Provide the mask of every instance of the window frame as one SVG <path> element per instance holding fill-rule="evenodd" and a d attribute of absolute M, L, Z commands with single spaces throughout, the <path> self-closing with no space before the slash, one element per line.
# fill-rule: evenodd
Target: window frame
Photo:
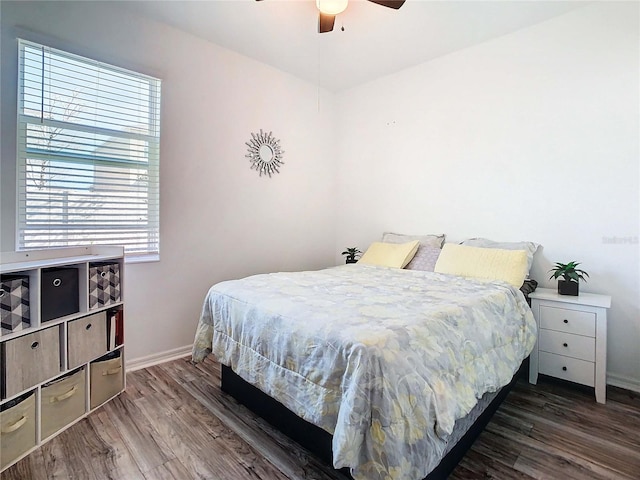
<path fill-rule="evenodd" d="M 129 228 L 143 232 L 148 237 L 143 247 L 125 253 L 127 262 L 159 261 L 160 247 L 160 142 L 161 79 L 29 40 L 18 38 L 18 64 L 16 136 L 16 217 L 15 241 L 17 251 L 66 246 L 77 246 L 113 244 L 128 246 L 122 235 L 117 239 L 118 229 Z M 58 220 L 59 230 L 55 231 L 55 222 L 39 221 L 49 238 L 36 245 L 24 237 L 29 233 L 30 221 L 32 232 L 38 224 L 28 217 L 34 213 L 26 203 L 34 195 L 29 193 L 29 161 L 38 156 L 42 162 L 54 160 L 63 171 L 65 162 L 68 166 L 72 163 L 94 169 L 94 177 L 97 168 L 111 168 L 114 173 L 120 175 L 133 172 L 136 168 L 143 171 L 145 190 L 141 198 L 146 199 L 146 220 L 137 219 L 136 224 L 118 223 L 119 207 L 114 208 L 114 217 L 105 216 L 106 221 L 113 221 L 114 230 L 90 224 L 97 221 L 92 216 L 85 226 L 74 231 L 64 219 Z M 45 117 L 45 72 L 49 71 L 45 65 L 45 58 L 48 54 L 77 62 L 86 68 L 78 77 L 70 76 L 69 85 L 94 71 L 102 71 L 116 75 L 122 75 L 131 81 L 149 82 L 148 96 L 143 96 L 142 104 L 148 108 L 146 124 L 148 132 L 123 131 L 118 118 L 113 122 L 116 128 L 107 128 L 107 124 L 98 122 L 94 125 Z M 101 148 L 111 148 L 107 142 L 100 143 L 94 138 L 93 153 L 81 152 L 75 160 L 68 151 L 29 147 L 29 125 L 43 126 L 43 132 L 47 128 L 67 129 L 71 134 L 94 135 L 130 141 L 129 149 L 123 149 L 123 155 L 132 154 L 134 141 L 146 142 L 140 161 L 121 159 L 116 162 L 107 155 L 102 158 L 96 152 Z M 28 112 L 28 102 L 25 98 L 25 53 L 28 48 L 42 51 L 42 75 L 41 88 L 42 104 L 39 111 Z M 115 236 L 115 242 L 68 237 L 95 234 L 101 230 Z M 89 92 L 97 98 L 105 94 L 105 87 L 89 88 Z M 104 200 L 109 194 L 105 191 L 102 196 L 93 189 L 92 198 Z M 121 189 L 110 190 L 126 195 L 130 190 L 125 186 Z M 49 184 L 47 191 L 50 196 L 55 188 Z M 70 235 L 64 240 L 53 237 L 66 235 Z M 53 175 L 49 173 L 48 182 L 52 182 Z M 53 209 L 49 198 L 47 208 Z M 100 206 L 90 211 L 99 212 Z M 68 86 L 63 81 L 59 85 Z"/>

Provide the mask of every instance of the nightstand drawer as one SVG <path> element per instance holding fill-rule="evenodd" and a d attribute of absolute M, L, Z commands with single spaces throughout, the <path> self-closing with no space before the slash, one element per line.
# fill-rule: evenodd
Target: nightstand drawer
<path fill-rule="evenodd" d="M 540 373 L 567 380 L 593 387 L 595 383 L 594 379 L 595 373 L 595 363 L 541 351 L 539 354 L 539 373 Z"/>
<path fill-rule="evenodd" d="M 595 338 L 554 331 L 553 330 L 541 329 L 539 339 L 539 347 L 540 351 L 558 354 L 591 362 L 595 362 Z"/>
<path fill-rule="evenodd" d="M 547 306 L 540 306 L 540 327 L 544 329 L 548 329 L 592 337 L 595 337 L 595 332 L 596 318 L 595 313 Z"/>

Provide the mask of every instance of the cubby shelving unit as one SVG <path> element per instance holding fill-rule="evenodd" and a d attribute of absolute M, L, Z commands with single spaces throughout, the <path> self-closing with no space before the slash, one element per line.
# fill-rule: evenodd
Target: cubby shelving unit
<path fill-rule="evenodd" d="M 11 278 L 28 277 L 29 318 L 13 328 L 3 328 L 0 335 L 0 472 L 4 470 L 123 391 L 125 387 L 124 321 L 124 248 L 112 246 L 89 246 L 0 253 L 0 273 L 3 283 L 0 295 L 8 294 L 5 290 Z M 51 293 L 51 280 L 58 271 L 71 272 L 74 279 L 77 271 L 77 285 Z M 47 320 L 58 307 L 67 308 L 71 303 L 71 311 Z M 3 324 L 10 313 L 3 312 Z M 106 289 L 113 294 L 104 296 Z M 58 285 L 64 282 L 54 278 Z"/>

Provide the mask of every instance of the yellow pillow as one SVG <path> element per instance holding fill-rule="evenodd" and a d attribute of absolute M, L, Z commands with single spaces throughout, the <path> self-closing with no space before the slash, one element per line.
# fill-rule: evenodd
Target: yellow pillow
<path fill-rule="evenodd" d="M 399 244 L 395 244 L 378 242 L 374 242 L 361 257 L 358 263 L 372 265 L 400 268 L 404 268 L 412 259 L 416 253 L 420 243 L 417 239 L 411 242 Z"/>
<path fill-rule="evenodd" d="M 448 243 L 444 245 L 436 263 L 434 271 L 438 273 L 443 273 L 475 278 L 493 280 L 502 280 L 518 288 L 521 287 L 527 274 L 527 252 L 523 250 L 510 250 L 489 248 L 473 247 Z"/>

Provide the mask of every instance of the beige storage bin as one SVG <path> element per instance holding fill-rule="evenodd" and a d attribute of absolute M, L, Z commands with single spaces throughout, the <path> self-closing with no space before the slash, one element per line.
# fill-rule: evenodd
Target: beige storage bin
<path fill-rule="evenodd" d="M 68 368 L 72 369 L 99 357 L 107 352 L 107 321 L 106 312 L 102 311 L 95 314 L 90 315 L 68 322 Z"/>
<path fill-rule="evenodd" d="M 117 350 L 114 354 L 110 354 L 101 359 L 95 361 L 90 364 L 90 403 L 91 409 L 95 408 L 114 396 L 122 390 L 124 385 L 124 375 L 121 352 Z M 116 353 L 117 357 L 111 358 Z"/>
<path fill-rule="evenodd" d="M 84 368 L 72 374 L 51 382 L 42 386 L 41 393 L 41 438 L 45 439 L 74 421 L 80 417 L 85 413 L 85 395 L 86 389 L 85 372 Z"/>
<path fill-rule="evenodd" d="M 4 363 L 2 367 L 4 378 L 4 398 L 9 398 L 60 374 L 60 339 L 59 335 L 60 329 L 57 325 L 7 341 L 2 344 Z"/>
<path fill-rule="evenodd" d="M 3 410 L 0 414 L 0 470 L 8 465 L 36 445 L 36 412 L 35 395 L 32 391 L 27 397 L 9 402 L 3 406 Z"/>

